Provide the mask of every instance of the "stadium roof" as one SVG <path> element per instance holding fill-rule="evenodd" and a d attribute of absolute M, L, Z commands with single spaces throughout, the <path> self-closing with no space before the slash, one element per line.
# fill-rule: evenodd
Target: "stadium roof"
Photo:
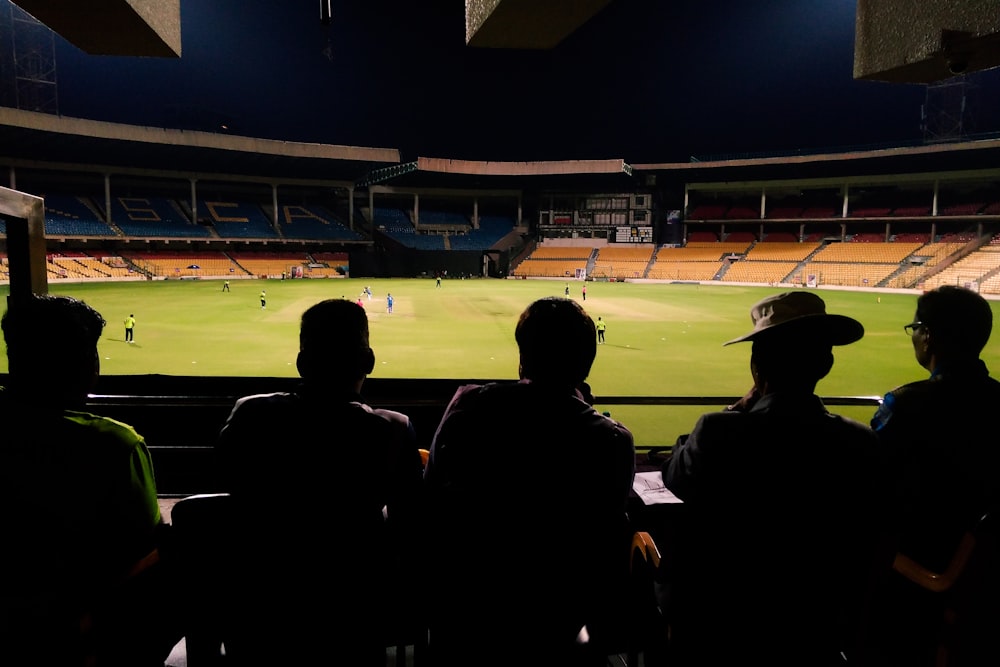
<path fill-rule="evenodd" d="M 451 189 L 613 191 L 709 182 L 734 184 L 767 181 L 773 182 L 812 179 L 831 181 L 924 178 L 938 174 L 953 178 L 985 171 L 1000 175 L 1000 137 L 967 141 L 822 153 L 723 157 L 702 161 L 630 164 L 621 159 L 514 162 L 491 162 L 422 157 L 402 163 L 399 150 L 271 140 L 214 133 L 144 127 L 65 117 L 0 107 L 0 165 L 32 169 L 190 179 L 407 189 Z"/>
<path fill-rule="evenodd" d="M 393 149 L 340 146 L 269 140 L 193 131 L 134 126 L 65 117 L 0 107 L 0 161 L 18 166 L 48 168 L 63 164 L 68 170 L 141 174 L 153 176 L 182 175 L 186 177 L 209 176 L 213 178 L 224 176 L 237 180 L 252 179 L 287 182 L 301 180 L 352 183 L 365 177 L 372 170 L 400 162 L 399 152 Z"/>

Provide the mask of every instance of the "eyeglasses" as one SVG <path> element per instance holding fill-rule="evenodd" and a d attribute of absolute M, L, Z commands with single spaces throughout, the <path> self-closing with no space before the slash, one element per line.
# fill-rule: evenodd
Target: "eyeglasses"
<path fill-rule="evenodd" d="M 907 335 L 912 336 L 916 329 L 924 326 L 924 323 L 919 321 L 915 321 L 911 323 L 906 325 L 905 324 L 903 328 Z"/>

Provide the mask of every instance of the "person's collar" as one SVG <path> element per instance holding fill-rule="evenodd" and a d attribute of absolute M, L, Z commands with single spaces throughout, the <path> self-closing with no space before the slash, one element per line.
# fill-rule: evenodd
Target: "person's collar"
<path fill-rule="evenodd" d="M 766 410 L 779 406 L 786 408 L 792 405 L 795 410 L 810 409 L 819 409 L 827 411 L 821 399 L 815 393 L 802 392 L 778 391 L 767 393 L 757 400 L 748 412 L 754 412 Z"/>
<path fill-rule="evenodd" d="M 935 364 L 930 374 L 930 379 L 938 379 L 944 377 L 953 377 L 960 376 L 964 377 L 973 376 L 985 376 L 989 375 L 988 369 L 983 361 L 979 358 L 974 358 L 970 359 L 953 359 L 944 361 L 940 361 Z"/>

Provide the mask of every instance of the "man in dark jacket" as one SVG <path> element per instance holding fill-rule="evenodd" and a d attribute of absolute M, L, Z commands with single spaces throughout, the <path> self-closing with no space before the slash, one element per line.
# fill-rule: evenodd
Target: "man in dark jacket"
<path fill-rule="evenodd" d="M 785 293 L 763 299 L 750 310 L 754 331 L 725 344 L 753 341 L 750 365 L 754 383 L 750 393 L 725 411 L 702 415 L 662 468 L 664 482 L 684 503 L 684 519 L 676 528 L 673 544 L 665 546 L 663 603 L 671 631 L 672 664 L 680 666 L 765 663 L 769 665 L 835 665 L 852 645 L 866 588 L 865 579 L 877 552 L 877 485 L 880 479 L 876 438 L 868 426 L 828 412 L 814 388 L 834 367 L 832 348 L 856 342 L 865 334 L 862 324 L 849 317 L 826 313 L 824 301 L 811 291 Z"/>
<path fill-rule="evenodd" d="M 239 568 L 248 578 L 234 589 L 242 596 L 232 609 L 240 635 L 226 643 L 227 654 L 239 664 L 291 664 L 342 660 L 351 665 L 384 665 L 387 629 L 399 620 L 395 615 L 408 593 L 399 583 L 417 578 L 420 568 L 415 526 L 421 514 L 422 465 L 412 424 L 405 414 L 369 406 L 359 394 L 375 362 L 365 309 L 344 299 L 328 299 L 309 308 L 302 314 L 297 365 L 302 381 L 297 390 L 239 398 L 221 432 L 217 447 L 225 491 L 231 494 L 248 528 Z"/>
<path fill-rule="evenodd" d="M 982 296 L 964 287 L 945 285 L 922 294 L 917 300 L 915 317 L 904 329 L 911 337 L 916 361 L 931 374 L 928 378 L 900 386 L 886 394 L 871 423 L 891 457 L 897 500 L 894 525 L 899 551 L 936 573 L 944 570 L 965 532 L 970 531 L 987 511 L 997 511 L 1000 500 L 1000 451 L 995 438 L 996 411 L 1000 401 L 1000 386 L 979 356 L 990 338 L 994 316 L 990 305 Z M 897 577 L 889 580 L 880 620 L 888 626 L 885 647 L 901 664 L 920 665 L 916 660 L 932 657 L 942 612 L 930 595 L 915 589 L 914 585 Z M 1000 650 L 991 638 L 1000 619 L 997 592 L 982 592 L 976 604 L 990 602 L 991 610 L 983 606 L 978 609 L 976 623 L 995 626 L 978 638 L 970 633 L 980 664 L 1000 664 Z M 993 658 L 985 657 L 989 645 Z M 993 621 L 982 620 L 992 614 Z M 962 620 L 968 626 L 969 616 Z"/>
<path fill-rule="evenodd" d="M 608 617 L 622 614 L 613 600 L 627 568 L 629 540 L 626 505 L 634 475 L 635 459 L 633 437 L 624 426 L 594 410 L 586 380 L 596 355 L 596 327 L 590 317 L 575 300 L 552 297 L 535 301 L 522 314 L 514 331 L 520 354 L 519 382 L 462 386 L 454 395 L 436 431 L 425 476 L 430 508 L 428 522 L 432 531 L 433 565 L 428 583 L 431 606 L 430 644 L 434 656 L 440 665 L 508 665 L 522 662 L 526 654 L 540 664 L 570 665 L 583 657 L 578 642 L 588 635 L 593 646 L 602 646 L 609 634 Z"/>

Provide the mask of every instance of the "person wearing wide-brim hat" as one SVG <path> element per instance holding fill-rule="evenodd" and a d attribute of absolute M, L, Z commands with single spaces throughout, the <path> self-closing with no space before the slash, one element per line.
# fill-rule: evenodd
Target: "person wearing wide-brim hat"
<path fill-rule="evenodd" d="M 768 663 L 775 665 L 835 665 L 842 651 L 850 655 L 855 607 L 850 604 L 863 599 L 855 583 L 862 582 L 878 537 L 882 478 L 876 436 L 865 424 L 829 412 L 814 389 L 833 367 L 833 347 L 847 345 L 864 337 L 864 325 L 849 316 L 827 313 L 824 301 L 813 292 L 793 291 L 766 297 L 751 308 L 752 331 L 725 343 L 751 342 L 752 391 L 725 410 L 702 415 L 688 436 L 681 436 L 662 468 L 663 483 L 684 502 L 684 520 L 671 536 L 671 562 L 664 574 L 661 602 L 671 623 L 672 664 L 683 666 L 745 663 L 748 649 L 767 637 Z"/>
<path fill-rule="evenodd" d="M 824 301 L 813 292 L 800 291 L 782 293 L 764 298 L 751 308 L 751 319 L 754 327 L 751 332 L 723 344 L 728 345 L 738 342 L 753 341 L 776 335 L 806 335 L 819 338 L 833 345 L 846 345 L 861 339 L 864 334 L 863 324 L 850 317 L 826 312 Z"/>

